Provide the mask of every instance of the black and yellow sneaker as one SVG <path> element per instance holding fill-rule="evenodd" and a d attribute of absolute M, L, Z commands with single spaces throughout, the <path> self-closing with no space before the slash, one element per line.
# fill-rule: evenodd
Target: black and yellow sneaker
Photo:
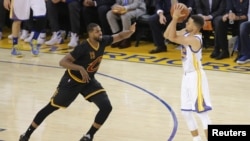
<path fill-rule="evenodd" d="M 84 136 L 79 140 L 82 141 L 92 141 L 92 137 L 91 139 L 90 135 L 86 135 Z"/>
<path fill-rule="evenodd" d="M 28 141 L 30 139 L 24 135 L 26 134 L 21 134 L 23 135 L 20 135 L 19 141 Z"/>

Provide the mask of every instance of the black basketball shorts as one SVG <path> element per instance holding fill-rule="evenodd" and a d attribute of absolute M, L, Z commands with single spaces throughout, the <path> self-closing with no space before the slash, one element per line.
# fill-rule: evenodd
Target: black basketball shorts
<path fill-rule="evenodd" d="M 53 106 L 61 108 L 65 108 L 69 106 L 76 98 L 79 95 L 77 94 L 81 94 L 86 100 L 91 101 L 91 97 L 97 94 L 106 93 L 104 89 L 98 81 L 94 78 L 93 78 L 88 82 L 90 83 L 81 83 L 77 82 L 70 77 L 70 76 L 66 74 L 61 79 L 57 88 L 57 89 L 51 99 L 51 101 L 50 101 Z"/>

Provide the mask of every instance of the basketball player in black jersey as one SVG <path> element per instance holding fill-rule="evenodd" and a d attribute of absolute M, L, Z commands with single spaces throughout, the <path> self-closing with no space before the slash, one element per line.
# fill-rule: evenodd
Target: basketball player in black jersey
<path fill-rule="evenodd" d="M 45 118 L 53 112 L 61 108 L 67 108 L 74 100 L 80 93 L 87 101 L 95 103 L 99 110 L 95 117 L 94 122 L 88 131 L 79 141 L 92 141 L 96 132 L 104 123 L 108 117 L 112 109 L 111 103 L 105 90 L 99 82 L 95 78 L 95 74 L 97 71 L 102 60 L 105 48 L 107 46 L 120 41 L 129 37 L 135 32 L 135 23 L 131 26 L 129 30 L 123 31 L 117 34 L 112 35 L 102 35 L 100 26 L 94 23 L 90 23 L 87 28 L 88 35 L 88 39 L 75 48 L 74 50 L 63 57 L 60 61 L 60 66 L 66 68 L 66 70 L 60 81 L 56 91 L 52 97 L 49 103 L 42 109 L 38 112 L 33 121 L 25 133 L 21 135 L 19 141 L 28 141 L 31 135 L 36 128 L 42 123 Z"/>

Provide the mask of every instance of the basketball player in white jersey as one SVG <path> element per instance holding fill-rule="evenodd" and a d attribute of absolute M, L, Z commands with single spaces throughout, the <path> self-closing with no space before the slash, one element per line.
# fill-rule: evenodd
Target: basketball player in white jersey
<path fill-rule="evenodd" d="M 10 10 L 10 19 L 12 19 L 13 20 L 12 27 L 13 44 L 11 54 L 15 56 L 20 57 L 23 55 L 20 51 L 18 44 L 18 36 L 20 32 L 21 24 L 21 22 L 29 19 L 30 17 L 30 9 L 32 9 L 33 13 L 34 28 L 35 28 L 33 39 L 30 43 L 32 55 L 38 55 L 39 53 L 40 44 L 37 44 L 37 39 L 41 31 L 45 29 L 46 23 L 46 9 L 45 0 L 4 0 L 4 7 L 8 10 Z"/>
<path fill-rule="evenodd" d="M 175 43 L 183 45 L 181 50 L 182 58 L 182 63 L 184 71 L 181 90 L 181 110 L 193 138 L 193 141 L 201 141 L 201 138 L 198 132 L 198 127 L 195 119 L 192 113 L 196 113 L 201 120 L 206 137 L 208 137 L 207 133 L 208 133 L 207 127 L 211 123 L 210 119 L 208 115 L 208 111 L 212 109 L 209 93 L 208 84 L 207 80 L 206 75 L 202 67 L 201 58 L 202 60 L 202 36 L 200 30 L 203 26 L 204 22 L 203 18 L 197 15 L 191 15 L 186 24 L 186 28 L 180 31 L 176 31 L 176 27 L 179 17 L 184 16 L 180 13 L 184 7 L 183 4 L 177 4 L 174 9 L 173 15 L 172 16 L 172 20 L 167 28 L 164 33 L 164 37 Z"/>

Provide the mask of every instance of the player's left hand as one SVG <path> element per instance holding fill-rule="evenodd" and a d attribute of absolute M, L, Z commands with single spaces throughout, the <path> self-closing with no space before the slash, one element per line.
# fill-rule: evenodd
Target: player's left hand
<path fill-rule="evenodd" d="M 184 16 L 186 15 L 181 13 L 182 11 L 185 7 L 185 5 L 181 3 L 179 3 L 175 5 L 173 15 L 172 17 L 174 18 L 178 18 L 177 19 Z"/>

